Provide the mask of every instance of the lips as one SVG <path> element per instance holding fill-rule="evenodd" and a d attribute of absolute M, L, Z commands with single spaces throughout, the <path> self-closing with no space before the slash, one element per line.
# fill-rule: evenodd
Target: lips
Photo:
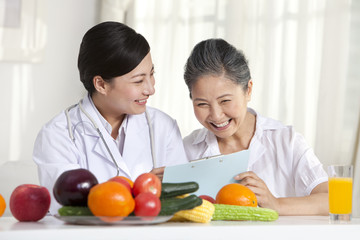
<path fill-rule="evenodd" d="M 230 119 L 226 121 L 221 123 L 216 123 L 210 122 L 211 125 L 220 130 L 225 128 L 230 124 L 231 120 L 232 119 Z"/>
<path fill-rule="evenodd" d="M 141 105 L 146 104 L 147 103 L 147 99 L 143 99 L 139 100 L 136 100 L 134 101 Z"/>

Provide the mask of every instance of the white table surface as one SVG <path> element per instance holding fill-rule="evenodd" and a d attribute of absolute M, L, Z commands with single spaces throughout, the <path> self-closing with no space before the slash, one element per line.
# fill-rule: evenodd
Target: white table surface
<path fill-rule="evenodd" d="M 101 239 L 197 239 L 242 239 L 246 240 L 265 239 L 302 239 L 300 240 L 308 239 L 327 240 L 331 239 L 342 240 L 345 236 L 347 240 L 352 239 L 360 239 L 360 218 L 353 218 L 351 222 L 347 224 L 329 224 L 329 217 L 321 216 L 303 216 L 281 217 L 277 220 L 273 222 L 230 221 L 213 221 L 207 224 L 195 223 L 181 223 L 169 222 L 153 225 L 126 225 L 94 226 L 72 225 L 67 224 L 51 216 L 47 216 L 38 222 L 18 222 L 14 217 L 0 217 L 0 240 L 31 239 L 76 239 L 80 240 Z"/>

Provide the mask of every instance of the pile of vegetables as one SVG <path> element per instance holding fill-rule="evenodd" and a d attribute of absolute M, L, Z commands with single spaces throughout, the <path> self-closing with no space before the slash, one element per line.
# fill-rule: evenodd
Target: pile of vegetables
<path fill-rule="evenodd" d="M 94 176 L 88 170 L 82 169 L 78 169 L 65 172 L 59 177 L 54 187 L 54 195 L 56 199 L 62 206 L 58 211 L 60 216 L 97 216 L 101 217 L 106 216 L 110 217 L 119 216 L 114 213 L 114 207 L 122 205 L 128 210 L 124 211 L 120 211 L 123 218 L 129 215 L 142 216 L 173 216 L 170 221 L 189 221 L 203 223 L 219 220 L 266 221 L 273 221 L 278 219 L 278 213 L 271 209 L 258 207 L 253 204 L 256 200 L 253 194 L 250 200 L 252 205 L 242 206 L 242 202 L 236 203 L 235 195 L 223 195 L 234 203 L 228 203 L 222 202 L 224 198 L 217 197 L 216 201 L 207 195 L 199 197 L 194 194 L 199 188 L 198 183 L 194 182 L 170 183 L 161 183 L 159 179 L 156 175 L 149 173 L 141 174 L 132 185 L 125 183 L 124 179 L 131 183 L 131 180 L 121 177 L 116 177 L 112 180 L 123 185 L 119 194 L 127 194 L 126 201 L 112 207 L 110 201 L 113 194 L 109 183 L 103 183 L 99 184 Z M 109 195 L 108 199 L 96 199 L 96 201 L 103 204 L 90 203 L 90 197 L 95 188 L 102 188 L 101 184 L 108 184 L 107 188 L 103 187 L 102 191 L 107 194 L 97 194 L 101 197 L 104 195 Z"/>

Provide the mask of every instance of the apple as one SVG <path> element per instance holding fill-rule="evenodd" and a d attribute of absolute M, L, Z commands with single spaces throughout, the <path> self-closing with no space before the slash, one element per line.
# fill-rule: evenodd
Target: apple
<path fill-rule="evenodd" d="M 25 221 L 37 221 L 41 219 L 46 215 L 48 211 L 50 206 L 51 200 L 49 192 L 45 187 L 33 184 L 22 184 L 15 188 L 12 193 L 10 197 L 10 210 L 12 214 L 17 220 L 22 222 Z"/>
<path fill-rule="evenodd" d="M 206 200 L 212 203 L 215 203 L 215 199 L 210 196 L 206 195 L 200 195 L 199 198 Z"/>
<path fill-rule="evenodd" d="M 111 178 L 107 181 L 112 181 L 120 183 L 126 187 L 129 191 L 131 193 L 132 193 L 132 189 L 130 183 L 121 177 L 120 176 L 116 176 Z"/>

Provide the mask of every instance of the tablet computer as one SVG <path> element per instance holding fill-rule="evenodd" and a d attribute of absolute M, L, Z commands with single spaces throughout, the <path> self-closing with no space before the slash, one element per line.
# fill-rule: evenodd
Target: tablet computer
<path fill-rule="evenodd" d="M 225 155 L 221 155 L 195 160 L 185 164 L 165 167 L 163 179 L 163 182 L 175 183 L 193 181 L 197 182 L 199 185 L 199 190 L 193 194 L 200 195 L 209 195 L 215 199 L 217 193 L 224 185 L 236 182 L 233 177 L 241 173 L 247 171 L 248 169 L 249 150 L 244 150 L 242 151 Z"/>

